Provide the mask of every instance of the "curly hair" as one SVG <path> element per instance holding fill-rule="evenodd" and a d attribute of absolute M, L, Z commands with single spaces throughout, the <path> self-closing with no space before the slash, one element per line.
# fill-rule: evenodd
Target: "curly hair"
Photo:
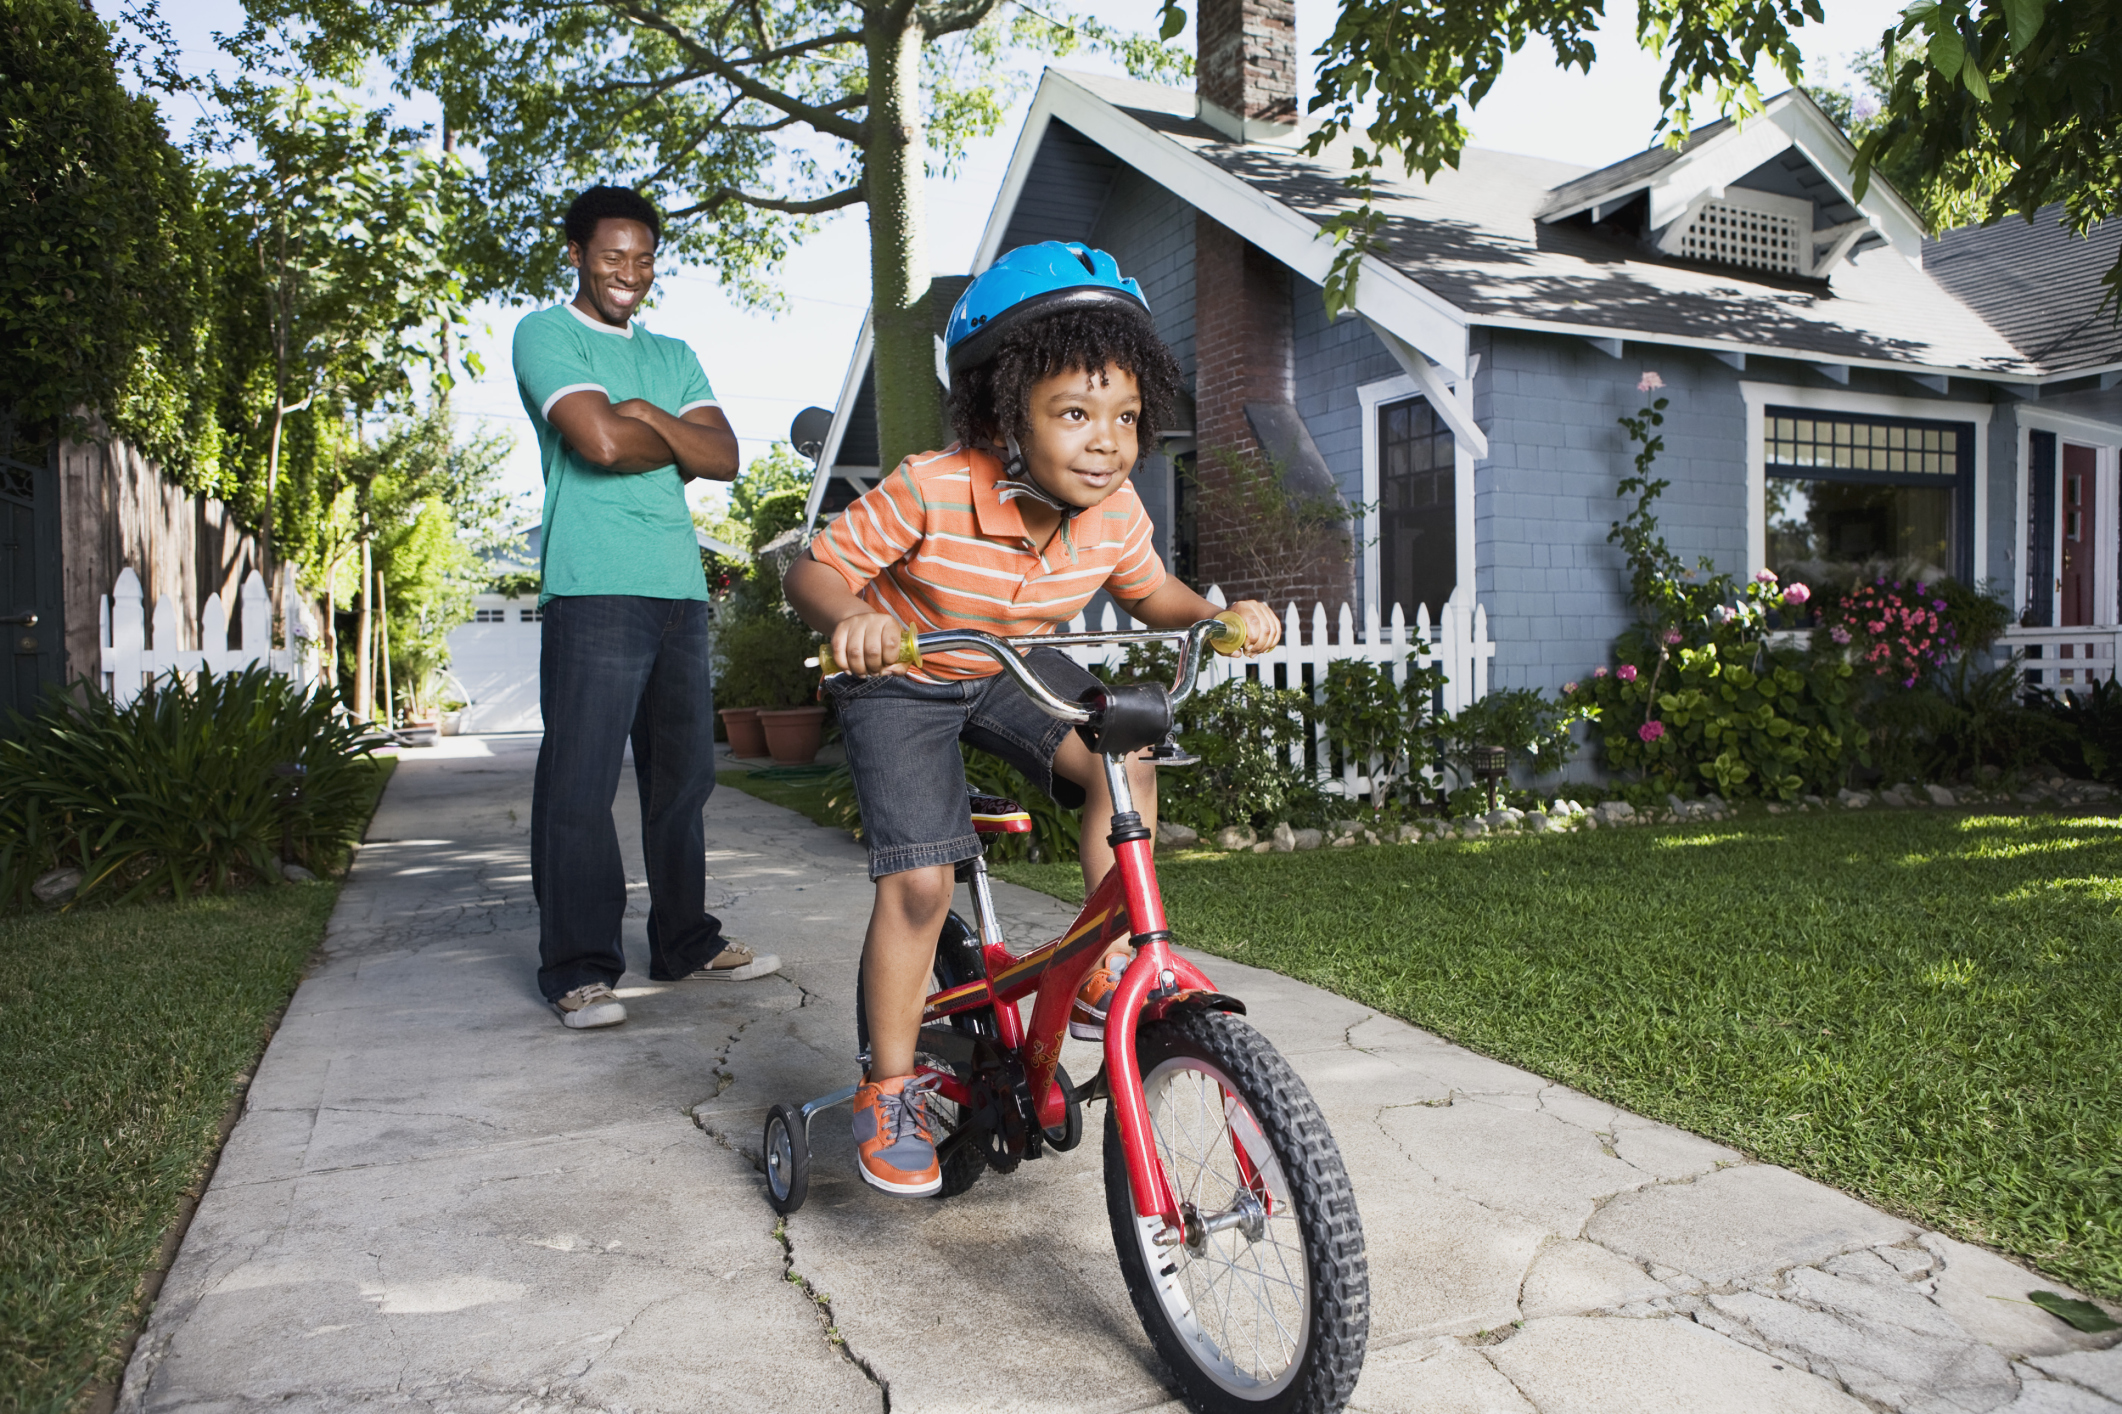
<path fill-rule="evenodd" d="M 958 373 L 951 384 L 947 410 L 953 430 L 964 444 L 999 446 L 1011 435 L 1023 441 L 1029 429 L 1029 393 L 1035 382 L 1058 373 L 1119 367 L 1135 375 L 1142 400 L 1137 422 L 1139 456 L 1154 449 L 1159 432 L 1168 423 L 1181 382 L 1179 365 L 1156 331 L 1147 313 L 1115 303 L 1086 310 L 1066 310 L 1032 320 L 1009 332 L 991 360 Z"/>
<path fill-rule="evenodd" d="M 600 222 L 605 219 L 636 220 L 648 228 L 654 244 L 660 247 L 661 219 L 653 203 L 634 189 L 607 185 L 597 185 L 586 189 L 576 196 L 566 212 L 563 224 L 567 241 L 586 251 Z"/>

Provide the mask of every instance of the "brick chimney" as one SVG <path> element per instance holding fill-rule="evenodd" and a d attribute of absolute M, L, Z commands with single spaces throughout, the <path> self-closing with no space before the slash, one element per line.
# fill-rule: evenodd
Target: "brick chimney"
<path fill-rule="evenodd" d="M 1295 0 L 1200 0 L 1197 10 L 1197 94 L 1200 118 L 1236 141 L 1289 142 L 1298 134 Z"/>

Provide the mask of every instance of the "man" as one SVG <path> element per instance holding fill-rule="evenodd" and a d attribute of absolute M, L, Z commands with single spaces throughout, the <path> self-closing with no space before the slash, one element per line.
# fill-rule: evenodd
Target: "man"
<path fill-rule="evenodd" d="M 566 1026 L 579 1029 L 617 1025 L 626 1013 L 611 989 L 626 969 L 619 938 L 627 891 L 612 811 L 625 744 L 632 738 L 651 908 L 647 928 L 652 980 L 747 980 L 777 971 L 779 962 L 728 941 L 705 907 L 704 806 L 715 785 L 708 595 L 684 487 L 693 479 L 731 480 L 738 468 L 738 446 L 695 353 L 682 341 L 655 335 L 634 320 L 653 283 L 661 219 L 651 203 L 631 189 L 597 186 L 582 192 L 566 214 L 567 258 L 580 274 L 574 301 L 526 316 L 513 337 L 513 363 L 523 403 L 537 432 L 543 469 L 541 700 L 545 730 L 536 770 L 532 815 L 533 889 L 541 909 L 541 991 Z"/>

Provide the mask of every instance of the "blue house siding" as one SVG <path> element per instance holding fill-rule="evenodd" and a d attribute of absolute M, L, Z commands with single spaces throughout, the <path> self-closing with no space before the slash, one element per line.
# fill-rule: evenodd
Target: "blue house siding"
<path fill-rule="evenodd" d="M 1616 420 L 1650 400 L 1635 385 L 1647 368 L 1661 374 L 1669 401 L 1656 473 L 1672 483 L 1657 503 L 1661 529 L 1673 551 L 1690 564 L 1705 554 L 1730 573 L 1746 573 L 1745 412 L 1735 371 L 1703 355 L 1672 349 L 1632 349 L 1619 361 L 1576 339 L 1497 330 L 1475 336 L 1474 351 L 1484 353 L 1475 411 L 1489 438 L 1491 457 L 1475 466 L 1476 585 L 1497 649 L 1491 680 L 1496 687 L 1554 690 L 1606 661 L 1608 643 L 1634 620 L 1627 599 L 1625 561 L 1606 536 L 1625 508 L 1614 492 L 1636 449 Z"/>
<path fill-rule="evenodd" d="M 1159 332 L 1174 353 L 1189 381 L 1194 373 L 1194 309 L 1195 209 L 1131 167 L 1119 165 L 1090 236 L 1090 243 L 1112 254 L 1123 272 L 1140 282 Z"/>

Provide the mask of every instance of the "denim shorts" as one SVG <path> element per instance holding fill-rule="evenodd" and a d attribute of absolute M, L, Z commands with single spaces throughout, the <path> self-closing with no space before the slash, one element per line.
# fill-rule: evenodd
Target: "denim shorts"
<path fill-rule="evenodd" d="M 934 684 L 902 676 L 836 676 L 825 681 L 841 726 L 869 850 L 871 879 L 928 866 L 955 864 L 981 853 L 969 811 L 960 740 L 1006 760 L 1066 809 L 1082 806 L 1085 794 L 1076 784 L 1054 776 L 1052 760 L 1072 726 L 1045 713 L 1009 676 L 1000 672 L 990 677 Z M 1056 649 L 1036 649 L 1026 655 L 1027 666 L 1063 700 L 1074 701 L 1098 679 Z"/>

